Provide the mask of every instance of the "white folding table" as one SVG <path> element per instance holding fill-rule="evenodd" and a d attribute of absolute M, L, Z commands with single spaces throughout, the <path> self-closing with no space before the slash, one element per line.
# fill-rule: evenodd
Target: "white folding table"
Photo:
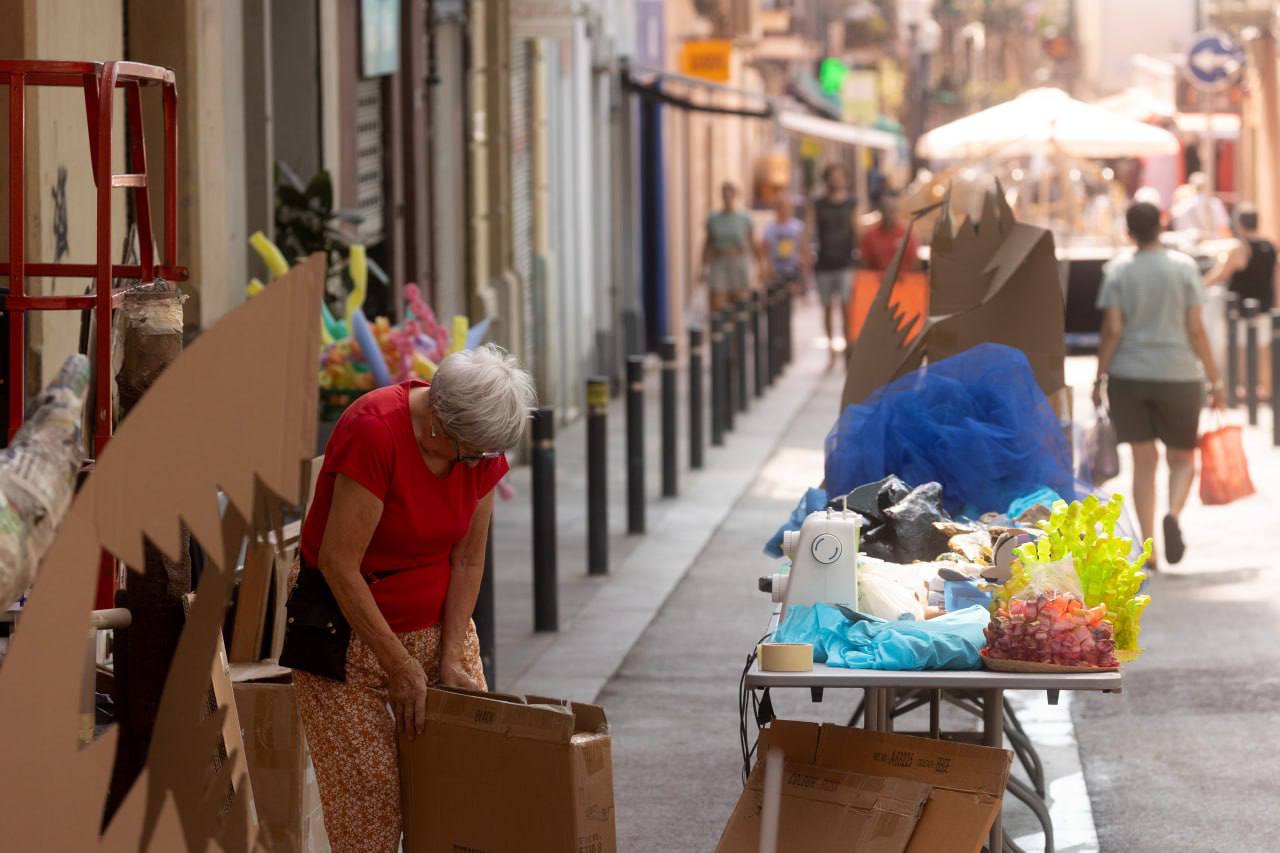
<path fill-rule="evenodd" d="M 1060 690 L 1119 692 L 1122 687 L 1122 674 L 1118 672 L 1074 673 L 1006 673 L 987 670 L 961 671 L 899 671 L 846 669 L 815 663 L 812 672 L 761 672 L 758 659 L 746 674 L 745 686 L 748 690 L 794 688 L 808 688 L 817 702 L 826 688 L 865 690 L 864 715 L 866 729 L 892 731 L 892 695 L 899 690 L 961 691 L 978 692 L 983 696 L 983 744 L 999 748 L 1004 747 L 1004 690 L 1045 690 L 1050 704 L 1056 704 Z M 991 853 L 1003 853 L 1002 817 L 998 816 L 991 832 L 989 846 Z M 937 707 L 934 703 L 931 724 L 931 735 L 938 736 Z M 780 608 L 775 608 L 770 627 L 771 633 L 777 629 Z"/>

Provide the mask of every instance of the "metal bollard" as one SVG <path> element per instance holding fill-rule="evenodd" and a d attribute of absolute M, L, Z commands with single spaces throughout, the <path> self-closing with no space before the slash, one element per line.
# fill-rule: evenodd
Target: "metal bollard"
<path fill-rule="evenodd" d="M 704 416 L 703 388 L 704 372 L 703 357 L 704 331 L 699 325 L 689 328 L 689 368 L 688 372 L 689 390 L 689 446 L 690 468 L 694 470 L 702 469 L 704 462 L 704 438 L 703 434 Z"/>
<path fill-rule="evenodd" d="M 743 297 L 735 300 L 734 317 L 734 337 L 738 367 L 737 380 L 737 411 L 746 412 L 749 407 L 750 394 L 748 378 L 753 358 L 749 355 L 748 336 L 749 309 L 747 299 Z"/>
<path fill-rule="evenodd" d="M 555 479 L 554 410 L 549 407 L 540 407 L 533 411 L 531 473 L 532 479 L 533 571 L 534 631 L 558 631 L 558 626 Z"/>
<path fill-rule="evenodd" d="M 1270 397 L 1272 409 L 1273 446 L 1280 447 L 1280 404 L 1277 400 L 1277 389 L 1280 385 L 1280 309 L 1273 309 L 1270 313 L 1271 323 L 1269 352 L 1271 371 L 1271 380 Z"/>
<path fill-rule="evenodd" d="M 719 314 L 711 315 L 710 354 L 710 404 L 711 442 L 712 446 L 720 446 L 724 445 L 723 384 L 723 334 Z"/>
<path fill-rule="evenodd" d="M 721 313 L 723 354 L 722 365 L 724 370 L 723 383 L 724 391 L 722 413 L 725 431 L 730 433 L 734 428 L 735 416 L 738 410 L 737 393 L 737 375 L 741 366 L 737 358 L 736 325 L 733 308 L 727 308 Z"/>
<path fill-rule="evenodd" d="M 770 382 L 776 381 L 781 374 L 782 364 L 782 348 L 781 287 L 775 286 L 768 295 L 769 312 L 768 323 L 769 345 L 769 362 Z"/>
<path fill-rule="evenodd" d="M 791 288 L 782 287 L 782 338 L 786 343 L 786 348 L 782 352 L 782 364 L 790 365 L 796 354 L 794 340 L 791 336 L 791 313 L 792 305 Z"/>
<path fill-rule="evenodd" d="M 1234 408 L 1238 403 L 1237 387 L 1239 383 L 1238 357 L 1239 343 L 1239 294 L 1229 293 L 1226 296 L 1226 306 L 1227 326 L 1226 343 L 1227 353 L 1225 361 L 1226 389 L 1226 403 L 1229 408 Z"/>
<path fill-rule="evenodd" d="M 481 660 L 487 684 L 490 690 L 496 689 L 495 640 L 495 606 L 493 540 L 493 519 L 491 515 L 485 551 L 485 560 L 481 582 L 472 618 L 477 634 Z"/>
<path fill-rule="evenodd" d="M 1249 424 L 1256 426 L 1258 421 L 1259 347 L 1257 319 L 1260 309 L 1260 303 L 1257 299 L 1249 298 L 1242 301 L 1245 330 L 1245 395 Z"/>
<path fill-rule="evenodd" d="M 608 573 L 608 478 L 607 455 L 607 414 L 609 398 L 609 380 L 605 377 L 594 377 L 587 381 L 587 516 L 588 538 L 588 575 L 604 575 Z"/>
<path fill-rule="evenodd" d="M 627 358 L 626 409 L 626 453 L 628 532 L 632 534 L 641 534 L 645 532 L 645 482 L 644 425 L 644 355 L 632 355 Z"/>
<path fill-rule="evenodd" d="M 663 338 L 660 344 L 661 369 L 660 384 L 661 409 L 662 497 L 676 497 L 678 490 L 677 476 L 678 466 L 677 423 L 677 371 L 678 365 L 677 358 L 676 339 L 671 336 Z"/>
<path fill-rule="evenodd" d="M 763 334 L 763 295 L 761 291 L 757 290 L 751 292 L 750 306 L 751 332 L 754 349 L 754 393 L 757 398 L 762 397 L 766 387 L 770 382 L 767 369 L 766 341 Z"/>
<path fill-rule="evenodd" d="M 724 432 L 733 432 L 733 416 L 737 411 L 737 371 L 739 367 L 737 360 L 737 324 L 733 316 L 732 305 L 721 312 L 721 327 L 724 331 Z"/>

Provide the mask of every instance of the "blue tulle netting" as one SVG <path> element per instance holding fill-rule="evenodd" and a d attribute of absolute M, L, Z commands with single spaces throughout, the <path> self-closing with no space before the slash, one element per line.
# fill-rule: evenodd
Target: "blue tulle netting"
<path fill-rule="evenodd" d="M 945 506 L 952 514 L 973 516 L 990 511 L 1003 512 L 1015 499 L 1046 486 L 1067 498 L 1075 494 L 1069 444 L 1051 405 L 1037 384 L 1026 356 L 1014 347 L 987 343 L 919 369 L 874 392 L 864 403 L 847 406 L 826 440 L 825 486 L 830 495 L 840 495 L 893 473 L 912 485 L 934 481 L 942 484 Z"/>

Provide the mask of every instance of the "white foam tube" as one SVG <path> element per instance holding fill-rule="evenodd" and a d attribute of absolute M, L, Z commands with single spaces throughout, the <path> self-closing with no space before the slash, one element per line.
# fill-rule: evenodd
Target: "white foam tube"
<path fill-rule="evenodd" d="M 784 756 L 780 749 L 775 748 L 770 750 L 765 759 L 765 764 L 759 847 L 760 853 L 776 853 L 779 829 Z"/>

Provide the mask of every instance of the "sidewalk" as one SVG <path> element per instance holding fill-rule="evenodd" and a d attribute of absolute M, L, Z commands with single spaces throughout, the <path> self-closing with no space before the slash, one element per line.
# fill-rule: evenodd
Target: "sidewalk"
<path fill-rule="evenodd" d="M 794 361 L 762 398 L 751 397 L 749 412 L 737 415 L 723 447 L 710 447 L 709 413 L 703 430 L 707 442 L 704 469 L 694 472 L 688 466 L 687 377 L 682 373 L 678 382 L 679 497 L 661 499 L 661 443 L 658 363 L 652 359 L 645 382 L 647 535 L 626 535 L 625 408 L 621 397 L 611 401 L 608 417 L 609 576 L 593 577 L 586 575 L 586 519 L 585 420 L 570 424 L 557 434 L 556 526 L 558 550 L 559 633 L 533 633 L 530 467 L 514 468 L 508 479 L 517 496 L 495 505 L 494 541 L 497 689 L 586 700 L 594 699 L 743 493 L 795 414 L 803 407 L 824 375 L 827 353 L 812 346 L 821 322 L 815 305 L 796 307 L 794 321 L 796 346 Z"/>

